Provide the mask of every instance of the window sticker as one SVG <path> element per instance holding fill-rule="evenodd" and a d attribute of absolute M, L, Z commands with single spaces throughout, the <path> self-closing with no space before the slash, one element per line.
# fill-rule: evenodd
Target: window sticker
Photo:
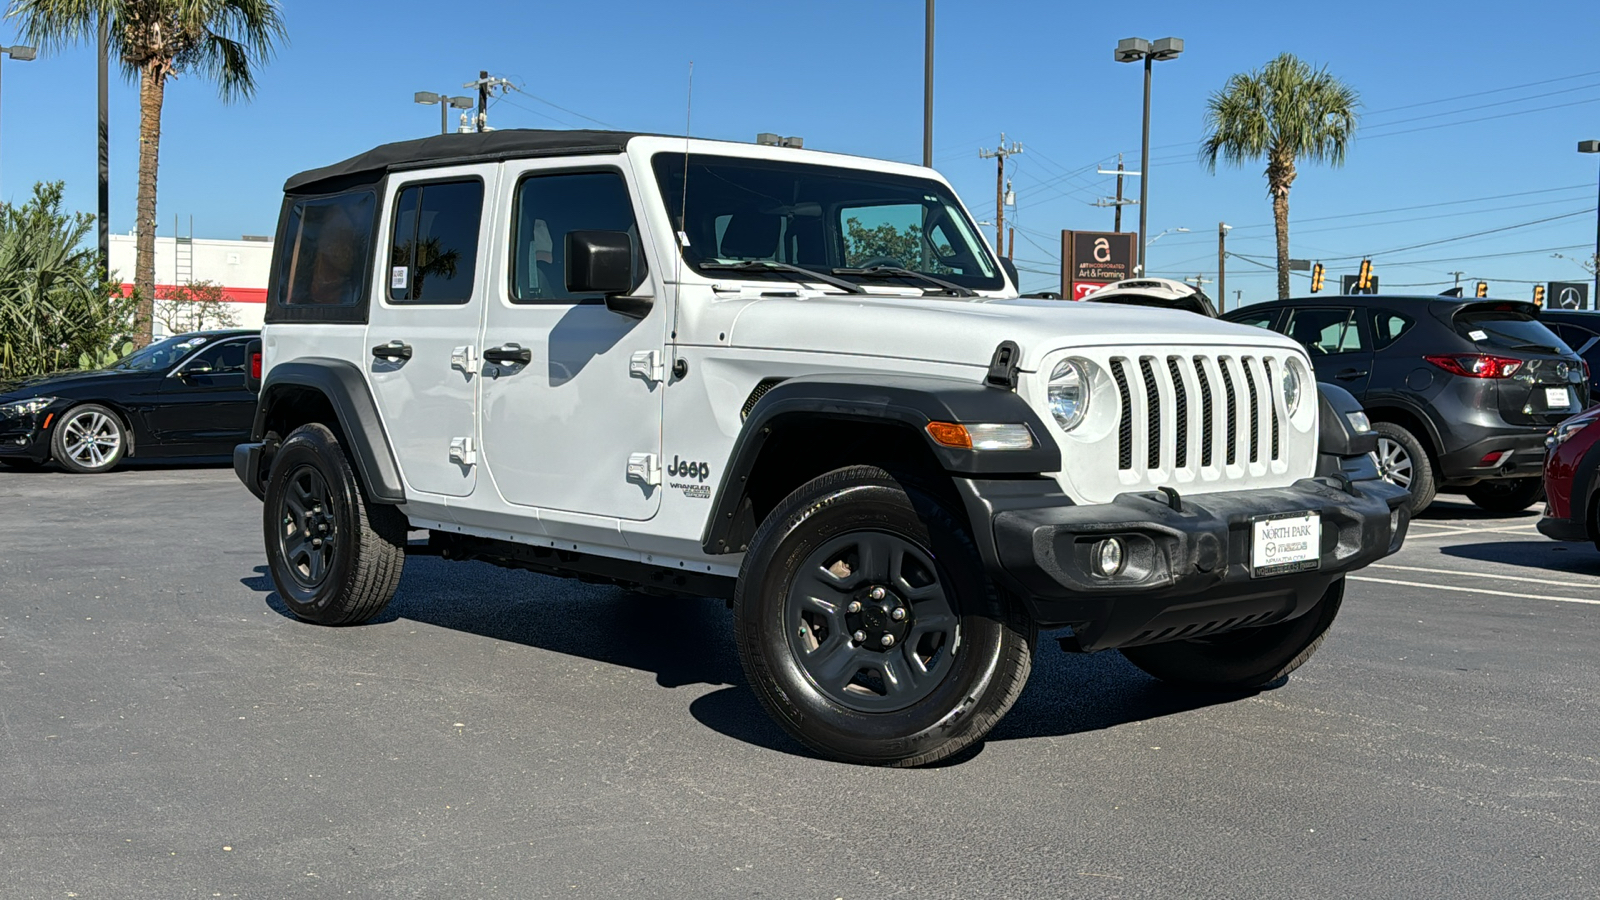
<path fill-rule="evenodd" d="M 391 290 L 405 290 L 408 285 L 409 267 L 405 266 L 394 266 L 391 271 Z"/>
<path fill-rule="evenodd" d="M 1473 330 L 1468 333 L 1469 338 L 1475 341 L 1482 341 L 1487 340 L 1488 334 L 1482 330 Z"/>

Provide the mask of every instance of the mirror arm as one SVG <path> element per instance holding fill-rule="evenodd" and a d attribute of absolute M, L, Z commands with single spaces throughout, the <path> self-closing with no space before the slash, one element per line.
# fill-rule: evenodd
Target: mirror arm
<path fill-rule="evenodd" d="M 612 312 L 632 318 L 643 319 L 648 315 L 654 304 L 654 297 L 650 295 L 629 295 L 615 294 L 606 296 L 605 301 L 607 308 Z"/>

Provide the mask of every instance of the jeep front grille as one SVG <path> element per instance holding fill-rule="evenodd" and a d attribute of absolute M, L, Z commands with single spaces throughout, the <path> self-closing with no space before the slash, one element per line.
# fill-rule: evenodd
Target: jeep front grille
<path fill-rule="evenodd" d="M 1108 362 L 1122 407 L 1118 423 L 1118 469 L 1125 472 L 1145 471 L 1156 484 L 1168 481 L 1158 474 L 1209 468 L 1217 464 L 1258 467 L 1281 461 L 1284 455 L 1280 431 L 1279 361 L 1254 355 L 1184 355 L 1113 357 Z M 1222 384 L 1220 398 L 1212 386 Z"/>

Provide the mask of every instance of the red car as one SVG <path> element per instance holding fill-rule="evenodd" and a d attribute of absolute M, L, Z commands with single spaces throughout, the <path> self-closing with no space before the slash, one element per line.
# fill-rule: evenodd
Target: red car
<path fill-rule="evenodd" d="M 1600 535 L 1597 531 L 1596 497 L 1600 487 L 1597 471 L 1600 466 L 1600 427 L 1594 427 L 1600 416 L 1600 405 L 1558 424 L 1546 440 L 1547 451 L 1544 472 L 1547 506 L 1537 528 L 1546 536 L 1563 541 L 1594 541 L 1600 547 Z"/>

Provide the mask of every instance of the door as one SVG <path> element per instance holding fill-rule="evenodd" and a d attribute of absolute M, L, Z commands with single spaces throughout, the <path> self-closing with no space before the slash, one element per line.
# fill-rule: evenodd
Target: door
<path fill-rule="evenodd" d="M 484 201 L 496 187 L 496 166 L 482 165 L 428 171 L 427 177 L 390 178 L 380 232 L 389 240 L 382 247 L 367 333 L 369 379 L 407 491 L 455 497 L 471 495 L 477 480 L 478 456 L 475 407 L 480 360 L 477 343 L 487 279 L 483 253 L 490 216 L 484 216 Z"/>
<path fill-rule="evenodd" d="M 507 232 L 511 236 L 505 288 L 488 306 L 482 343 L 486 357 L 501 360 L 486 366 L 481 396 L 481 425 L 485 460 L 503 499 L 513 505 L 636 520 L 652 518 L 659 506 L 662 479 L 661 442 L 662 391 L 669 363 L 664 359 L 667 305 L 646 261 L 641 212 L 634 205 L 629 172 L 609 164 L 575 168 L 573 160 L 513 163 L 503 175 L 510 197 Z M 571 293 L 566 286 L 566 236 L 580 230 L 627 232 L 634 248 L 635 295 L 653 295 L 657 300 L 641 319 L 610 311 L 601 295 Z"/>
<path fill-rule="evenodd" d="M 1367 389 L 1373 363 L 1373 352 L 1367 324 L 1353 307 L 1330 307 L 1326 308 L 1295 308 L 1290 311 L 1284 326 L 1284 332 L 1304 346 L 1312 362 L 1317 380 L 1340 386 L 1360 399 Z"/>
<path fill-rule="evenodd" d="M 164 445 L 164 452 L 200 454 L 231 453 L 234 445 L 248 440 L 255 412 L 256 396 L 246 388 L 247 346 L 253 337 L 220 341 L 195 353 L 164 378 L 149 417 L 153 436 Z"/>

